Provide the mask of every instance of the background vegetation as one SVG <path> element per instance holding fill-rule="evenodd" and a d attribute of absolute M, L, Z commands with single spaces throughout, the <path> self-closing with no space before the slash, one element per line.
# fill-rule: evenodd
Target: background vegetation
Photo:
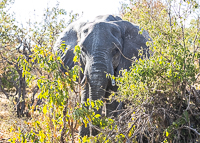
<path fill-rule="evenodd" d="M 44 12 L 44 18 L 42 22 L 38 23 L 32 23 L 29 20 L 29 28 L 22 28 L 17 25 L 13 15 L 8 14 L 8 6 L 14 2 L 11 0 L 3 0 L 0 5 L 0 89 L 10 101 L 10 106 L 16 116 L 12 116 L 16 122 L 7 127 L 10 133 L 9 142 L 16 142 L 90 142 L 187 142 L 199 142 L 200 138 L 200 105 L 199 82 L 199 71 L 200 23 L 199 12 L 200 6 L 198 2 L 194 0 L 188 1 L 162 1 L 158 0 L 154 1 L 140 0 L 131 1 L 128 5 L 122 4 L 121 15 L 123 19 L 134 23 L 141 26 L 141 34 L 144 29 L 149 33 L 151 40 L 147 43 L 150 48 L 151 57 L 144 56 L 140 59 L 135 60 L 130 71 L 122 70 L 120 77 L 114 77 L 119 88 L 117 92 L 111 95 L 118 101 L 124 103 L 124 109 L 120 111 L 120 115 L 116 118 L 112 118 L 102 117 L 93 111 L 104 105 L 102 101 L 88 101 L 83 105 L 80 104 L 80 97 L 81 87 L 78 79 L 82 70 L 78 65 L 64 73 L 60 72 L 60 67 L 63 63 L 57 53 L 53 53 L 52 48 L 58 33 L 59 33 L 71 22 L 77 18 L 77 15 L 71 15 L 71 19 L 67 23 L 64 19 L 67 15 L 65 10 L 59 9 L 59 5 L 51 9 L 47 8 Z M 86 137 L 80 138 L 78 135 L 78 127 L 83 124 L 87 127 L 88 123 L 99 131 L 98 135 L 94 137 Z M 74 61 L 79 61 L 80 49 L 77 45 L 74 51 L 76 55 Z M 86 106 L 92 107 L 87 110 Z"/>

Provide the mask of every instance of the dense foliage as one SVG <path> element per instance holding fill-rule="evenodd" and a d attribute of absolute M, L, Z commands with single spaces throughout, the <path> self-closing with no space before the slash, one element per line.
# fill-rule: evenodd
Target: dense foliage
<path fill-rule="evenodd" d="M 141 26 L 141 32 L 144 29 L 148 31 L 152 41 L 148 43 L 153 54 L 149 59 L 144 58 L 135 61 L 129 72 L 125 71 L 121 71 L 122 77 L 117 78 L 119 89 L 118 88 L 121 101 L 127 101 L 128 111 L 133 111 L 128 115 L 132 117 L 127 119 L 133 129 L 126 130 L 127 139 L 130 140 L 135 137 L 139 138 L 140 141 L 161 142 L 159 141 L 170 142 L 198 142 L 200 129 L 200 118 L 199 113 L 200 97 L 198 92 L 199 88 L 199 59 L 200 55 L 199 51 L 200 41 L 200 29 L 199 16 L 194 14 L 198 12 L 199 6 L 195 1 L 181 1 L 178 3 L 175 1 L 168 1 L 167 3 L 163 3 L 160 1 L 147 1 L 134 1 L 130 7 L 124 9 L 124 19 L 129 20 Z M 188 21 L 191 16 L 196 16 L 197 18 L 192 20 L 190 24 Z"/>
<path fill-rule="evenodd" d="M 22 75 L 22 71 L 18 65 L 17 60 L 17 59 L 20 54 L 25 54 L 23 55 L 27 56 L 27 54 L 25 50 L 28 46 L 25 41 L 23 41 L 24 38 L 26 34 L 23 28 L 19 28 L 16 24 L 15 20 L 11 14 L 8 14 L 9 9 L 8 6 L 14 2 L 12 0 L 8 1 L 7 0 L 3 0 L 0 4 L 0 10 L 1 8 L 0 15 L 0 61 L 0 90 L 8 97 L 6 98 L 10 98 L 12 97 L 15 102 L 21 104 L 16 104 L 17 108 L 17 113 L 20 117 L 25 107 L 25 102 L 21 100 L 20 102 L 20 98 L 24 99 L 25 95 L 25 79 Z M 27 45 L 25 46 L 21 47 L 25 44 Z M 22 48 L 23 49 L 21 51 L 20 48 Z"/>
<path fill-rule="evenodd" d="M 149 58 L 145 53 L 140 52 L 141 59 L 136 59 L 129 71 L 125 70 L 120 71 L 120 77 L 113 77 L 119 87 L 117 93 L 113 93 L 110 99 L 114 98 L 118 101 L 124 104 L 124 108 L 119 113 L 121 114 L 116 118 L 107 118 L 95 113 L 103 104 L 102 100 L 92 101 L 87 100 L 84 104 L 80 104 L 81 87 L 79 77 L 82 70 L 78 64 L 71 70 L 64 66 L 60 57 L 51 50 L 58 34 L 71 22 L 75 19 L 77 15 L 71 15 L 71 19 L 66 23 L 59 15 L 67 16 L 63 9 L 59 9 L 59 5 L 51 9 L 47 8 L 45 12 L 43 21 L 40 23 L 29 23 L 29 28 L 25 29 L 21 28 L 15 24 L 15 19 L 5 11 L 11 1 L 3 0 L 0 4 L 1 11 L 0 24 L 0 89 L 8 96 L 6 98 L 15 97 L 15 100 L 11 99 L 19 117 L 25 116 L 23 125 L 17 125 L 10 129 L 13 134 L 10 142 L 67 142 L 71 141 L 88 142 L 189 142 L 198 142 L 200 139 L 200 103 L 199 80 L 199 66 L 200 26 L 198 14 L 200 6 L 196 1 L 169 1 L 165 3 L 160 1 L 149 1 L 143 0 L 133 1 L 128 5 L 123 5 L 122 14 L 123 19 L 133 22 L 141 27 L 141 35 L 145 28 L 151 38 L 148 43 L 151 55 Z M 78 127 L 82 125 L 95 127 L 100 133 L 96 136 L 79 138 L 78 134 Z M 79 63 L 80 55 L 80 47 L 76 46 L 74 52 L 75 54 L 74 61 Z M 63 73 L 60 69 L 61 65 L 65 68 L 67 72 Z M 194 16 L 192 20 L 190 15 Z"/>

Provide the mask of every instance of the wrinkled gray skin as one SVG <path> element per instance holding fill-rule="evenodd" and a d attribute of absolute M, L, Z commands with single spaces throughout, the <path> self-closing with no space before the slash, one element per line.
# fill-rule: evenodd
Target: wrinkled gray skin
<path fill-rule="evenodd" d="M 80 75 L 83 81 L 87 78 L 87 82 L 82 93 L 81 98 L 81 103 L 85 102 L 88 98 L 93 100 L 102 99 L 102 97 L 108 97 L 109 95 L 107 91 L 112 90 L 116 91 L 118 87 L 114 86 L 115 83 L 108 78 L 106 78 L 106 73 L 116 76 L 118 76 L 120 69 L 127 69 L 131 66 L 132 62 L 124 57 L 124 56 L 130 59 L 134 56 L 138 59 L 138 51 L 142 46 L 144 50 L 149 48 L 145 45 L 149 37 L 147 33 L 143 33 L 142 35 L 138 34 L 139 27 L 129 22 L 123 20 L 119 17 L 115 17 L 111 15 L 107 15 L 105 16 L 99 16 L 92 22 L 79 22 L 81 21 L 74 22 L 67 27 L 64 32 L 62 32 L 55 45 L 54 50 L 59 52 L 65 65 L 71 68 L 74 66 L 73 58 L 74 56 L 73 50 L 76 45 L 79 45 L 81 49 L 81 66 L 84 71 L 84 75 Z M 115 101 L 111 104 L 107 103 L 106 108 L 106 116 L 110 116 L 112 111 L 116 109 L 118 105 Z M 90 135 L 89 128 L 84 128 L 84 124 L 79 131 L 81 136 Z M 64 40 L 68 48 L 63 54 L 59 48 L 62 43 Z M 95 113 L 101 114 L 102 108 Z M 92 134 L 96 134 L 93 129 Z M 116 113 L 113 115 L 116 116 Z M 121 51 L 123 54 L 122 56 Z"/>

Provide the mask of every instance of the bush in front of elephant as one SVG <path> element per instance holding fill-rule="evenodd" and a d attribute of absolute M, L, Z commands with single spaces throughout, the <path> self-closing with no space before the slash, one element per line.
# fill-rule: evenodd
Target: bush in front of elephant
<path fill-rule="evenodd" d="M 139 142 L 188 142 L 198 142 L 200 133 L 200 119 L 199 115 L 200 111 L 200 95 L 198 91 L 199 87 L 199 61 L 200 56 L 199 47 L 200 45 L 199 18 L 193 19 L 188 26 L 188 18 L 189 12 L 194 12 L 200 7 L 194 2 L 189 3 L 184 2 L 176 3 L 173 0 L 166 4 L 159 1 L 153 2 L 149 2 L 144 0 L 143 3 L 135 2 L 129 9 L 124 16 L 124 19 L 128 19 L 135 22 L 148 31 L 153 43 L 148 43 L 154 55 L 147 60 L 138 59 L 140 60 L 135 61 L 129 71 L 124 70 L 120 72 L 122 76 L 116 79 L 118 87 L 117 100 L 127 102 L 127 110 L 117 119 L 125 122 L 118 124 L 118 129 L 123 133 L 125 141 L 132 141 L 135 139 Z M 181 7 L 182 11 L 174 12 L 177 7 Z M 188 15 L 181 15 L 181 13 L 187 13 Z M 189 6 L 192 10 L 191 11 L 187 9 Z"/>

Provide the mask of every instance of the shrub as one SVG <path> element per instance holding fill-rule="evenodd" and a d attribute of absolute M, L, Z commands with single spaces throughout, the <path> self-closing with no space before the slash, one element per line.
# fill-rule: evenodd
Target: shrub
<path fill-rule="evenodd" d="M 124 18 L 133 21 L 141 26 L 141 32 L 146 29 L 153 41 L 146 43 L 150 46 L 150 50 L 153 54 L 148 60 L 145 56 L 141 59 L 135 61 L 129 71 L 124 70 L 120 71 L 122 76 L 117 78 L 117 85 L 119 86 L 117 99 L 120 101 L 126 102 L 126 110 L 119 118 L 125 119 L 125 124 L 121 124 L 120 128 L 127 141 L 131 141 L 136 137 L 137 141 L 164 142 L 197 142 L 200 135 L 199 109 L 200 101 L 200 96 L 198 92 L 199 87 L 198 83 L 199 69 L 198 61 L 200 57 L 199 48 L 200 43 L 199 38 L 199 19 L 193 20 L 189 26 L 187 24 L 189 14 L 195 12 L 197 7 L 200 7 L 195 1 L 191 1 L 177 3 L 176 1 L 170 1 L 169 3 L 165 4 L 159 1 L 142 1 L 133 1 L 132 6 L 125 10 Z"/>

